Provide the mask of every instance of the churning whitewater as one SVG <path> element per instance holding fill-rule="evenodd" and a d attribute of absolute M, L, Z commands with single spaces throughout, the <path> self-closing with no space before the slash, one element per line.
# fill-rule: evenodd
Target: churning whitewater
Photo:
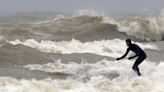
<path fill-rule="evenodd" d="M 164 15 L 163 11 L 157 15 L 136 15 L 132 16 L 128 15 L 124 16 L 120 15 L 116 17 L 109 14 L 106 14 L 93 11 L 82 10 L 77 13 L 73 14 L 45 13 L 40 13 L 34 12 L 30 13 L 26 13 L 4 16 L 0 16 L 0 92 L 163 92 L 164 90 L 164 60 L 163 56 L 164 52 L 164 45 L 163 40 L 164 36 Z M 142 76 L 138 77 L 136 73 L 132 70 L 132 66 L 135 60 L 129 60 L 126 58 L 117 62 L 115 59 L 120 56 L 125 52 L 127 47 L 125 41 L 126 38 L 131 38 L 133 42 L 139 45 L 146 53 L 148 58 L 139 66 Z M 130 52 L 127 56 L 131 56 L 135 53 Z"/>
<path fill-rule="evenodd" d="M 8 42 L 14 45 L 22 44 L 20 45 L 22 45 L 31 47 L 39 50 L 40 51 L 48 53 L 56 53 L 63 54 L 80 53 L 91 53 L 103 55 L 114 57 L 116 58 L 117 57 L 121 55 L 119 54 L 125 52 L 125 50 L 121 48 L 127 48 L 126 47 L 126 45 L 124 41 L 119 39 L 109 40 L 103 40 L 99 41 L 87 42 L 84 43 L 77 40 L 65 41 L 58 42 L 48 41 L 43 41 L 39 42 L 34 40 L 35 39 L 28 39 L 24 41 L 17 40 Z M 157 46 L 152 44 L 147 44 L 137 43 L 144 49 L 159 50 Z M 121 46 L 123 47 L 120 48 L 120 46 Z"/>
<path fill-rule="evenodd" d="M 111 61 L 103 60 L 99 62 L 94 64 L 87 63 L 83 63 L 79 64 L 75 63 L 64 64 L 58 61 L 56 61 L 53 63 L 49 63 L 41 65 L 32 64 L 23 66 L 25 68 L 31 70 L 36 70 L 54 74 L 57 73 L 62 73 L 67 74 L 70 76 L 66 79 L 53 79 L 49 78 L 42 80 L 34 80 L 36 79 L 28 80 L 18 80 L 14 78 L 8 77 L 2 77 L 0 78 L 1 86 L 1 92 L 21 92 L 25 91 L 30 92 L 57 92 L 55 91 L 62 92 L 75 92 L 79 91 L 86 92 L 90 91 L 93 92 L 103 92 L 101 91 L 110 92 L 162 92 L 164 88 L 164 75 L 162 71 L 164 70 L 164 65 L 163 63 L 157 64 L 147 61 L 145 62 L 140 66 L 143 74 L 141 77 L 138 77 L 131 69 L 132 62 L 128 60 L 118 61 Z"/>

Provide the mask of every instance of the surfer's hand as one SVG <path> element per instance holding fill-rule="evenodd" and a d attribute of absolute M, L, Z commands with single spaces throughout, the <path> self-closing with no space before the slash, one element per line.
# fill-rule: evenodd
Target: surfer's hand
<path fill-rule="evenodd" d="M 120 60 L 120 58 L 116 58 L 116 60 Z"/>

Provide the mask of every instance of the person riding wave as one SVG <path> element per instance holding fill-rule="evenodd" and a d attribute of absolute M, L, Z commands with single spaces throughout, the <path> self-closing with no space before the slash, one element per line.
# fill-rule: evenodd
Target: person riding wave
<path fill-rule="evenodd" d="M 132 58 L 138 57 L 135 62 L 132 68 L 138 75 L 139 77 L 141 74 L 139 68 L 140 67 L 138 67 L 141 62 L 145 60 L 147 56 L 146 57 L 146 53 L 136 44 L 132 44 L 131 41 L 131 39 L 126 39 L 126 43 L 128 47 L 125 54 L 122 56 L 118 58 L 115 59 L 118 60 L 119 60 L 125 57 L 126 57 L 126 56 L 129 52 L 130 51 L 134 52 L 136 55 L 130 57 L 127 59 L 134 59 Z"/>

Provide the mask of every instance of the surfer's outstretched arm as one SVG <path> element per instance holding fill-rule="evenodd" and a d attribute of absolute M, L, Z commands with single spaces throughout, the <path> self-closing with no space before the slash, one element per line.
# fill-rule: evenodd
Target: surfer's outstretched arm
<path fill-rule="evenodd" d="M 119 58 L 115 59 L 118 60 L 119 60 L 125 57 L 126 57 L 126 56 L 130 50 L 129 48 L 127 49 L 125 54 Z"/>

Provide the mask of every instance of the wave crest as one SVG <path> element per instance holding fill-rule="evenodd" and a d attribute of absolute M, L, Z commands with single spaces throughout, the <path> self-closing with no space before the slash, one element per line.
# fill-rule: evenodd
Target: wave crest
<path fill-rule="evenodd" d="M 90 42 L 84 42 L 86 43 L 81 42 L 78 40 L 65 41 L 58 42 L 50 41 L 43 41 L 39 42 L 33 39 L 27 39 L 29 40 L 22 41 L 18 40 L 12 41 L 7 41 L 11 44 L 16 45 L 20 44 L 34 48 L 35 48 L 43 52 L 52 53 L 68 54 L 75 53 L 93 53 L 103 55 L 114 57 L 117 57 L 121 55 L 121 53 L 124 53 L 125 51 L 125 49 L 121 49 L 124 48 L 127 48 L 125 43 L 124 41 L 119 39 L 109 40 L 96 41 Z M 158 50 L 158 47 L 152 44 L 148 44 L 136 43 L 139 45 L 144 49 L 151 49 Z M 121 48 L 120 47 L 121 45 Z"/>

